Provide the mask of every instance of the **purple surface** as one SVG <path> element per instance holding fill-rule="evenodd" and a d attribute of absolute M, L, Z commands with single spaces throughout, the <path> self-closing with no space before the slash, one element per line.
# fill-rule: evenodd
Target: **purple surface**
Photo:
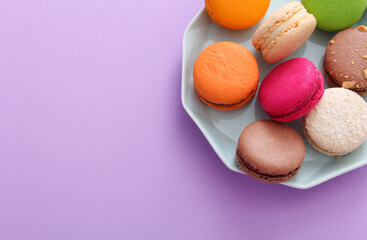
<path fill-rule="evenodd" d="M 0 182 L 0 239 L 12 240 L 29 239 L 258 239 L 365 239 L 367 232 L 367 166 L 353 171 L 308 190 L 298 190 L 277 184 L 267 184 L 228 170 L 218 158 L 194 123 L 185 112 L 180 102 L 182 39 L 186 26 L 201 8 L 205 2 L 190 0 L 183 1 L 69 0 L 2 1 L 0 5 Z"/>

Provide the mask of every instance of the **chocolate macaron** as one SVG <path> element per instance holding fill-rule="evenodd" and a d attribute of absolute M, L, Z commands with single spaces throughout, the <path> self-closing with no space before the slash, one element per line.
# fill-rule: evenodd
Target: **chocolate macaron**
<path fill-rule="evenodd" d="M 305 146 L 302 137 L 292 128 L 288 125 L 270 120 L 260 120 L 250 124 L 244 129 L 239 138 L 236 153 L 236 159 L 241 169 L 250 176 L 259 180 L 267 182 L 284 182 L 294 177 L 299 170 L 305 156 Z"/>
<path fill-rule="evenodd" d="M 353 27 L 340 32 L 331 39 L 326 49 L 324 60 L 324 71 L 327 77 L 328 82 L 333 86 L 337 87 L 341 87 L 355 91 L 361 95 L 365 95 L 367 91 L 367 27 L 362 25 L 361 26 Z"/>

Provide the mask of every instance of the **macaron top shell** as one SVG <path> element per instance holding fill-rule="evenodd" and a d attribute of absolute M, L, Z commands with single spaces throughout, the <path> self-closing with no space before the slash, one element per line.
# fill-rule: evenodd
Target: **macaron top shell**
<path fill-rule="evenodd" d="M 330 155 L 342 155 L 353 151 L 359 147 L 364 142 L 367 137 L 367 104 L 364 99 L 354 92 L 343 88 L 330 88 L 325 90 L 325 92 L 322 98 L 319 102 L 304 118 L 304 127 L 307 138 L 312 141 L 313 145 L 323 152 Z"/>
<path fill-rule="evenodd" d="M 294 58 L 279 65 L 268 74 L 263 81 L 260 87 L 258 96 L 260 104 L 267 114 L 273 119 L 277 121 L 291 121 L 301 117 L 308 113 L 317 103 L 320 99 L 324 91 L 324 81 L 322 75 L 311 61 L 305 58 Z"/>
<path fill-rule="evenodd" d="M 256 24 L 263 18 L 267 11 L 270 4 L 270 0 L 219 0 L 205 0 L 206 9 L 209 15 L 214 22 L 224 27 L 232 29 L 243 29 L 248 28 Z"/>
<path fill-rule="evenodd" d="M 200 96 L 207 101 L 217 104 L 232 104 L 240 102 L 252 95 L 256 92 L 258 84 L 259 72 L 257 63 L 254 57 L 248 49 L 236 43 L 230 42 L 218 42 L 207 47 L 200 53 L 195 63 L 193 72 L 194 78 L 194 85 L 196 90 Z"/>
<path fill-rule="evenodd" d="M 367 90 L 367 26 L 360 26 L 349 28 L 340 32 L 332 38 L 333 39 L 329 42 L 325 51 L 324 64 L 324 70 L 330 83 L 335 86 L 341 86 L 357 92 L 365 93 Z"/>
<path fill-rule="evenodd" d="M 269 63 L 276 63 L 286 58 L 294 52 L 310 37 L 316 26 L 316 20 L 314 16 L 308 12 L 300 2 L 290 2 L 277 10 L 267 19 L 262 23 L 253 36 L 252 40 L 252 44 L 258 51 L 262 51 L 264 60 Z"/>
<path fill-rule="evenodd" d="M 306 7 L 307 11 L 311 13 L 316 17 L 317 21 L 317 27 L 323 30 L 328 31 L 337 31 L 342 30 L 351 26 L 357 22 L 361 17 L 366 8 L 367 2 L 366 0 L 331 0 L 302 0 L 302 4 Z"/>
<path fill-rule="evenodd" d="M 300 167 L 304 159 L 305 153 L 305 148 L 304 143 L 300 135 L 294 129 L 287 125 L 270 120 L 261 120 L 252 123 L 245 128 L 241 134 L 238 141 L 237 151 L 243 156 L 245 162 L 258 173 L 266 175 L 286 175 Z"/>

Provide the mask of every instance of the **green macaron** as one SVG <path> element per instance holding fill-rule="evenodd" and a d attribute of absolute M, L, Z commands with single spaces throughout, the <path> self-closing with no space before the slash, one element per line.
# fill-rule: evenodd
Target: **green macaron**
<path fill-rule="evenodd" d="M 314 15 L 317 20 L 317 27 L 323 30 L 332 32 L 333 31 L 337 31 L 345 29 L 353 25 L 360 19 L 364 12 L 366 8 L 367 4 L 367 0 L 302 0 L 302 4 L 304 5 L 308 12 Z"/>

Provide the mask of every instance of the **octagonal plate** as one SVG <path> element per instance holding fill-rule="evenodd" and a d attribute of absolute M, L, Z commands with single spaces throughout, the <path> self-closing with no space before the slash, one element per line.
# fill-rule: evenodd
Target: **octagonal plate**
<path fill-rule="evenodd" d="M 269 119 L 260 106 L 256 95 L 247 105 L 239 109 L 231 111 L 219 111 L 211 108 L 202 102 L 196 94 L 193 83 L 193 66 L 198 55 L 204 48 L 216 42 L 225 41 L 231 41 L 242 45 L 249 49 L 253 54 L 258 62 L 260 73 L 260 84 L 264 78 L 277 64 L 267 64 L 262 58 L 261 53 L 256 51 L 251 44 L 251 40 L 254 33 L 260 24 L 277 9 L 290 1 L 282 0 L 272 1 L 265 17 L 256 25 L 248 29 L 242 30 L 232 30 L 224 28 L 214 23 L 207 14 L 204 7 L 189 24 L 185 32 L 183 42 L 182 87 L 181 95 L 183 107 L 200 129 L 218 156 L 229 169 L 236 172 L 243 173 L 236 162 L 235 153 L 238 138 L 245 126 L 257 120 L 264 119 Z M 312 148 L 307 142 L 301 130 L 301 119 L 286 123 L 298 131 L 304 139 L 306 147 L 306 154 L 305 159 L 297 175 L 290 180 L 281 184 L 296 188 L 303 189 L 312 187 L 347 172 L 367 164 L 367 144 L 365 143 L 355 151 L 338 159 L 332 158 L 320 153 Z M 310 59 L 322 72 L 322 63 L 326 45 L 336 32 L 332 33 L 326 32 L 316 29 L 308 41 L 296 52 L 284 61 L 297 57 L 304 57 Z M 356 25 L 362 24 L 367 25 L 367 14 L 365 13 Z M 325 88 L 331 87 L 326 83 Z"/>

